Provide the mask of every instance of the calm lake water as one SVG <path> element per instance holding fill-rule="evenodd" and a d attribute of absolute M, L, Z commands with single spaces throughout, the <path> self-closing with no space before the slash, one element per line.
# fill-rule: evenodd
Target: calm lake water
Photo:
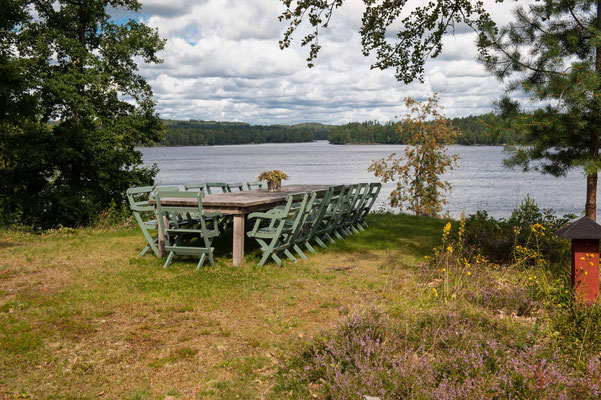
<path fill-rule="evenodd" d="M 145 165 L 156 164 L 160 170 L 156 180 L 162 184 L 179 184 L 210 181 L 243 182 L 255 180 L 257 175 L 265 170 L 280 169 L 287 173 L 291 178 L 283 184 L 342 184 L 378 181 L 367 169 L 371 162 L 395 152 L 401 155 L 404 145 L 331 145 L 326 140 L 311 143 L 173 147 L 157 148 L 141 148 Z M 585 178 L 581 171 L 573 170 L 566 178 L 557 178 L 533 172 L 525 173 L 521 171 L 504 168 L 502 162 L 504 155 L 501 146 L 450 146 L 449 152 L 460 154 L 459 167 L 444 177 L 453 185 L 445 210 L 455 217 L 459 216 L 462 210 L 469 214 L 479 210 L 486 210 L 494 217 L 508 217 L 515 206 L 528 195 L 535 199 L 541 208 L 551 208 L 559 215 L 570 213 L 579 215 L 583 212 L 586 189 Z M 388 183 L 383 188 L 376 207 L 385 206 L 389 194 L 395 184 Z"/>

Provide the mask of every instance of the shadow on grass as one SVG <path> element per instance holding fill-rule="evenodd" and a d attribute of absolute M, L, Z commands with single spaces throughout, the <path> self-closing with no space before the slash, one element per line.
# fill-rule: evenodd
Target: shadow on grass
<path fill-rule="evenodd" d="M 340 252 L 366 252 L 374 250 L 397 250 L 417 256 L 424 256 L 432 253 L 432 248 L 439 245 L 443 227 L 447 220 L 408 215 L 382 214 L 373 214 L 368 217 L 367 222 L 369 226 L 366 230 L 343 240 L 337 240 L 335 245 L 330 247 L 331 251 Z"/>
<path fill-rule="evenodd" d="M 367 221 L 369 227 L 364 231 L 341 240 L 337 239 L 335 244 L 329 246 L 325 252 L 340 253 L 346 252 L 351 253 L 367 254 L 372 251 L 383 250 L 393 250 L 417 257 L 421 257 L 432 254 L 432 249 L 439 244 L 443 227 L 447 220 L 401 214 L 371 214 Z M 204 281 L 224 278 L 228 281 L 239 279 L 239 267 L 231 266 L 232 250 L 232 233 L 222 233 L 213 243 L 215 248 L 214 253 L 217 266 L 223 272 L 228 271 L 227 277 L 219 276 L 221 272 L 216 271 L 206 262 L 201 271 L 205 271 L 200 279 Z M 245 263 L 251 266 L 257 264 L 261 256 L 261 251 L 256 241 L 245 237 Z M 169 268 L 194 269 L 199 257 L 176 256 L 173 263 Z M 270 261 L 266 266 L 278 266 Z M 196 276 L 190 279 L 197 280 Z M 309 257 L 311 253 L 305 252 Z M 321 252 L 320 247 L 315 247 Z"/>

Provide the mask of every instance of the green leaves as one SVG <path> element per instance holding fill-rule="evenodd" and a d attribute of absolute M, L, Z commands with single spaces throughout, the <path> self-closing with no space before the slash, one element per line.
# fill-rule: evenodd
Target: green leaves
<path fill-rule="evenodd" d="M 464 23 L 478 31 L 494 30 L 494 23 L 485 9 L 482 1 L 458 0 L 440 0 L 413 8 L 413 3 L 403 0 L 386 0 L 382 1 L 362 0 L 366 7 L 362 17 L 362 24 L 360 30 L 363 48 L 362 52 L 365 56 L 376 55 L 376 61 L 371 67 L 381 69 L 394 68 L 396 78 L 405 83 L 409 83 L 416 79 L 423 81 L 424 65 L 427 59 L 437 57 L 442 51 L 442 36 L 455 28 L 455 24 Z M 312 30 L 302 38 L 301 45 L 310 47 L 307 63 L 311 67 L 321 47 L 319 43 L 319 30 L 327 27 L 335 9 L 343 5 L 344 0 L 280 0 L 286 8 L 278 19 L 289 21 L 289 26 L 280 42 L 281 49 L 289 47 L 294 33 L 303 20 L 307 20 Z M 402 26 L 396 33 L 390 31 L 393 26 Z"/>
<path fill-rule="evenodd" d="M 501 80 L 507 82 L 508 91 L 520 90 L 530 98 L 530 110 L 514 111 L 520 107 L 508 103 L 502 104 L 503 113 L 513 107 L 513 117 L 506 120 L 512 127 L 526 133 L 526 142 L 529 146 L 510 149 L 510 156 L 504 163 L 508 166 L 519 166 L 525 170 L 532 169 L 558 176 L 564 176 L 570 168 L 582 166 L 587 177 L 587 215 L 594 219 L 596 215 L 596 198 L 597 172 L 600 166 L 599 157 L 601 122 L 601 58 L 598 3 L 587 0 L 544 0 L 516 10 L 514 22 L 496 31 L 488 31 L 480 37 L 480 47 L 484 50 L 480 58 L 487 69 Z M 533 105 L 540 107 L 532 112 Z"/>
<path fill-rule="evenodd" d="M 447 155 L 447 145 L 452 143 L 461 132 L 452 126 L 440 112 L 441 108 L 438 104 L 438 97 L 435 93 L 427 102 L 420 103 L 410 98 L 405 99 L 405 104 L 410 111 L 398 126 L 398 130 L 406 130 L 402 133 L 408 137 L 404 155 L 398 158 L 394 153 L 385 158 L 372 162 L 368 169 L 376 176 L 381 178 L 383 182 L 396 181 L 397 186 L 390 194 L 389 199 L 391 207 L 405 208 L 419 215 L 436 216 L 442 209 L 442 205 L 447 204 L 443 193 L 451 189 L 450 184 L 440 178 L 447 170 L 451 170 L 457 165 L 458 155 Z"/>
<path fill-rule="evenodd" d="M 136 56 L 147 62 L 160 62 L 157 53 L 165 46 L 155 30 L 133 20 L 120 24 L 114 23 L 106 11 L 109 6 L 135 11 L 140 9 L 140 2 L 131 0 L 91 0 L 83 2 L 60 0 L 55 2 L 7 1 L 12 20 L 2 21 L 6 26 L 0 35 L 0 89 L 3 95 L 0 111 L 0 146 L 3 150 L 0 167 L 0 192 L 9 194 L 0 198 L 0 207 L 7 222 L 30 224 L 37 228 L 86 224 L 112 202 L 121 203 L 125 191 L 129 186 L 152 183 L 156 169 L 141 168 L 141 155 L 133 146 L 156 142 L 162 137 L 163 127 L 155 111 L 152 89 L 138 72 Z M 50 127 L 45 123 L 56 120 Z"/>

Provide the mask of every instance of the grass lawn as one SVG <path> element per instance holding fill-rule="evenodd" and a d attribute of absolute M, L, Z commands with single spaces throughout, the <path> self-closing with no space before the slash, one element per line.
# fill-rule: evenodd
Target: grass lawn
<path fill-rule="evenodd" d="M 419 265 L 438 243 L 445 221 L 407 216 L 373 215 L 369 218 L 370 229 L 305 259 L 279 267 L 273 263 L 257 268 L 258 254 L 250 251 L 241 267 L 232 267 L 228 253 L 218 254 L 216 267 L 206 266 L 195 272 L 197 259 L 177 257 L 169 268 L 162 269 L 162 261 L 151 255 L 136 257 L 145 242 L 137 229 L 106 230 L 92 229 L 65 230 L 38 235 L 7 231 L 0 232 L 0 398 L 120 398 L 133 399 L 196 398 L 223 399 L 282 398 L 273 390 L 287 355 L 331 327 L 345 314 L 374 305 L 398 312 L 418 312 L 428 307 L 427 284 Z"/>

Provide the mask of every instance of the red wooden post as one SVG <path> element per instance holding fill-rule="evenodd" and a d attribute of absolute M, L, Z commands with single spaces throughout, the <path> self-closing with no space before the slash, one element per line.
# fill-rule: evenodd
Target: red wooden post
<path fill-rule="evenodd" d="M 599 297 L 600 278 L 599 261 L 599 240 L 601 237 L 601 226 L 587 217 L 584 217 L 555 232 L 559 237 L 572 239 L 572 255 L 571 282 L 574 289 L 577 301 L 587 304 L 595 304 Z"/>
<path fill-rule="evenodd" d="M 571 275 L 572 285 L 575 289 L 577 300 L 586 304 L 594 304 L 597 300 L 599 296 L 599 286 L 600 282 L 599 267 L 599 240 L 591 239 L 572 239 L 572 271 Z"/>

